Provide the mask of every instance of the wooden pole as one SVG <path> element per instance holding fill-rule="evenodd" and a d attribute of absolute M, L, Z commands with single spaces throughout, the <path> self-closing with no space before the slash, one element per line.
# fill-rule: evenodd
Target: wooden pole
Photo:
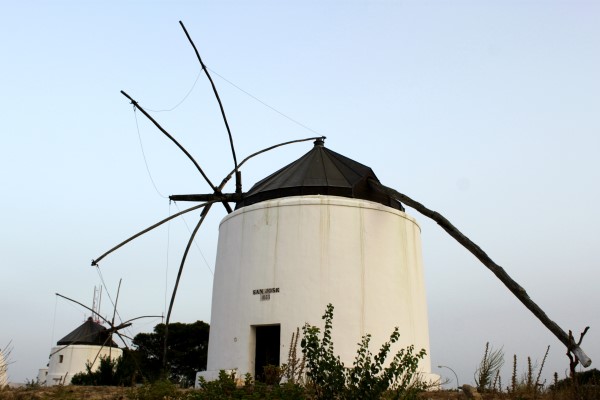
<path fill-rule="evenodd" d="M 205 65 L 202 60 L 200 55 L 194 43 L 186 29 L 182 21 L 179 21 L 180 24 L 194 50 L 202 69 L 205 73 L 210 82 L 212 88 L 218 102 L 220 109 L 228 134 L 232 153 L 234 162 L 234 169 L 236 176 L 236 193 L 241 193 L 242 191 L 241 184 L 238 173 L 238 165 L 235 151 L 231 132 L 220 97 L 217 90 L 215 85 Z"/>
<path fill-rule="evenodd" d="M 163 351 L 163 368 L 166 374 L 167 362 L 167 351 L 168 329 L 169 324 L 172 310 L 176 294 L 184 266 L 189 250 L 198 231 L 210 209 L 212 202 L 204 209 L 202 213 L 199 221 L 192 233 L 189 240 L 183 255 L 178 272 L 173 292 L 171 298 L 167 314 L 165 326 L 165 331 Z"/>
<path fill-rule="evenodd" d="M 163 224 L 181 215 L 194 210 L 204 207 L 208 204 L 211 204 L 211 202 L 206 202 L 193 207 L 191 207 L 178 213 L 172 215 L 145 229 L 141 231 L 130 237 L 124 241 L 115 246 L 91 262 L 91 266 L 97 266 L 100 261 L 105 257 L 115 251 L 129 242 Z"/>
<path fill-rule="evenodd" d="M 481 248 L 462 233 L 448 220 L 443 216 L 437 212 L 429 209 L 422 204 L 399 192 L 383 185 L 376 180 L 370 179 L 369 183 L 372 188 L 387 194 L 404 204 L 414 209 L 433 220 L 439 225 L 451 236 L 483 263 L 542 323 L 572 352 L 577 356 L 584 367 L 590 366 L 592 361 L 583 351 L 576 342 L 553 321 L 549 318 L 543 310 L 532 300 L 524 289 L 506 273 L 504 269 L 493 261 Z"/>
<path fill-rule="evenodd" d="M 188 202 L 209 201 L 219 201 L 236 202 L 242 200 L 242 194 L 234 193 L 225 193 L 220 195 L 210 194 L 196 194 L 176 195 L 172 195 L 168 198 L 173 201 L 184 201 Z"/>
<path fill-rule="evenodd" d="M 202 201 L 215 200 L 219 201 L 223 200 L 228 201 L 239 201 L 243 199 L 243 193 L 235 193 L 233 194 L 221 194 L 222 197 L 212 194 L 199 194 L 177 195 L 173 195 L 169 196 L 170 200 L 177 201 Z M 263 153 L 285 145 L 303 142 L 311 140 L 322 139 L 326 139 L 326 137 L 324 136 L 293 140 L 281 143 L 268 147 L 251 154 L 245 158 L 239 163 L 238 167 L 240 167 L 249 160 L 254 157 Z M 234 169 L 224 178 L 218 187 L 219 191 L 223 189 L 225 185 L 237 170 Z"/>
<path fill-rule="evenodd" d="M 133 99 L 125 92 L 121 90 L 122 94 L 131 101 L 135 108 L 139 109 L 143 114 L 145 116 L 164 134 L 189 158 L 206 181 L 216 194 L 221 194 L 219 189 L 217 189 L 204 172 L 200 166 L 188 151 L 171 135 L 151 116 Z M 232 213 L 232 210 L 228 203 L 222 202 L 228 213 Z"/>

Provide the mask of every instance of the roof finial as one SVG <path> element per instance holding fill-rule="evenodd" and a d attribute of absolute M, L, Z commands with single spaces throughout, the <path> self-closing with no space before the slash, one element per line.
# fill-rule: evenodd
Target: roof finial
<path fill-rule="evenodd" d="M 317 138 L 314 142 L 314 146 L 317 147 L 324 147 L 324 141 L 326 138 L 327 137 L 323 136 L 319 138 Z"/>

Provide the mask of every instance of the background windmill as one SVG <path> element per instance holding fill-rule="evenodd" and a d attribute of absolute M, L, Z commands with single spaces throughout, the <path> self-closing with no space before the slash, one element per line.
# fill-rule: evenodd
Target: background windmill
<path fill-rule="evenodd" d="M 239 168 L 242 163 L 238 164 L 232 137 L 222 104 L 212 79 L 185 27 L 181 25 L 195 51 L 201 66 L 209 80 L 217 98 L 222 116 L 226 126 L 234 162 L 234 170 L 218 185 L 214 184 L 208 177 L 190 153 L 132 98 L 126 93 L 122 92 L 132 103 L 135 109 L 139 110 L 188 157 L 211 188 L 211 193 L 188 195 L 178 195 L 170 196 L 170 200 L 181 201 L 199 201 L 203 203 L 183 211 L 162 221 L 135 235 L 96 259 L 91 264 L 97 266 L 99 261 L 111 252 L 139 236 L 179 215 L 203 208 L 199 221 L 192 232 L 181 261 L 167 314 L 167 332 L 175 297 L 187 255 L 195 236 L 212 206 L 216 203 L 221 203 L 229 214 L 232 210 L 228 203 L 232 202 L 241 203 L 244 199 Z M 385 186 L 375 179 L 368 179 L 366 183 L 372 191 L 388 196 L 394 200 L 408 205 L 434 221 L 476 257 L 531 311 L 585 366 L 590 365 L 591 361 L 575 341 L 545 314 L 529 297 L 523 288 L 518 285 L 513 279 L 480 248 L 463 234 L 445 218 L 438 213 L 429 209 L 420 203 L 401 193 Z M 223 188 L 232 175 L 235 176 L 235 193 L 223 193 Z M 165 354 L 168 335 L 165 334 Z"/>
<path fill-rule="evenodd" d="M 95 371 L 99 366 L 102 358 L 108 358 L 114 361 L 123 355 L 123 351 L 114 339 L 116 335 L 124 347 L 129 348 L 126 339 L 132 339 L 121 331 L 131 326 L 133 321 L 143 318 L 158 318 L 162 316 L 141 316 L 120 322 L 115 322 L 118 315 L 117 308 L 121 283 L 120 280 L 113 308 L 111 321 L 100 314 L 100 297 L 101 290 L 94 289 L 94 300 L 91 308 L 82 303 L 58 293 L 55 295 L 81 306 L 92 313 L 82 324 L 58 341 L 50 353 L 47 373 L 45 378 L 47 387 L 59 384 L 69 384 L 75 374 Z M 106 328 L 103 324 L 109 325 Z"/>

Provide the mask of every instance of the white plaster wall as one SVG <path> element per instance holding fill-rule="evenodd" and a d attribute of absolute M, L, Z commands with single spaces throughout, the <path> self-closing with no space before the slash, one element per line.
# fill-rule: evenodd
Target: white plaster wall
<path fill-rule="evenodd" d="M 37 383 L 42 386 L 46 386 L 47 379 L 48 373 L 48 368 L 40 368 L 38 371 L 37 379 Z"/>
<path fill-rule="evenodd" d="M 403 212 L 369 201 L 329 196 L 304 196 L 276 199 L 245 207 L 226 216 L 221 223 L 214 280 L 207 376 L 213 371 L 237 368 L 240 377 L 247 372 L 254 373 L 254 338 L 251 326 L 267 324 L 281 324 L 280 363 L 286 363 L 292 332 L 307 323 L 323 327 L 322 316 L 328 303 L 334 304 L 333 337 L 336 352 L 348 367 L 352 364 L 360 338 L 367 333 L 372 334 L 371 349 L 375 352 L 397 325 L 400 329 L 400 339 L 394 350 L 414 344 L 416 349 L 425 348 L 429 354 L 428 320 L 422 266 L 420 229 L 415 220 Z M 253 295 L 253 289 L 279 288 L 279 293 L 271 294 L 270 301 L 261 301 L 259 295 Z M 428 355 L 419 366 L 422 372 L 431 373 L 430 359 Z"/>
<path fill-rule="evenodd" d="M 2 389 L 8 382 L 8 361 L 6 360 L 5 359 L 1 348 L 0 351 L 0 389 Z"/>
<path fill-rule="evenodd" d="M 100 358 L 109 356 L 114 359 L 119 358 L 122 354 L 122 350 L 118 348 L 114 348 L 91 345 L 71 345 L 66 347 L 64 346 L 52 347 L 46 380 L 46 386 L 51 386 L 59 384 L 70 384 L 72 377 L 79 372 L 87 372 L 85 363 L 95 361 L 92 367 L 92 371 L 96 370 L 100 364 Z M 61 354 L 63 358 L 62 364 L 60 361 Z"/>

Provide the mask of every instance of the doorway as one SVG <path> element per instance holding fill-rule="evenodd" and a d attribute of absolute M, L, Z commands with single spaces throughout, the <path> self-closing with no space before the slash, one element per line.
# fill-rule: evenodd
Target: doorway
<path fill-rule="evenodd" d="M 255 381 L 265 382 L 264 367 L 268 365 L 280 366 L 280 325 L 273 325 L 255 326 L 256 341 L 255 358 Z"/>

